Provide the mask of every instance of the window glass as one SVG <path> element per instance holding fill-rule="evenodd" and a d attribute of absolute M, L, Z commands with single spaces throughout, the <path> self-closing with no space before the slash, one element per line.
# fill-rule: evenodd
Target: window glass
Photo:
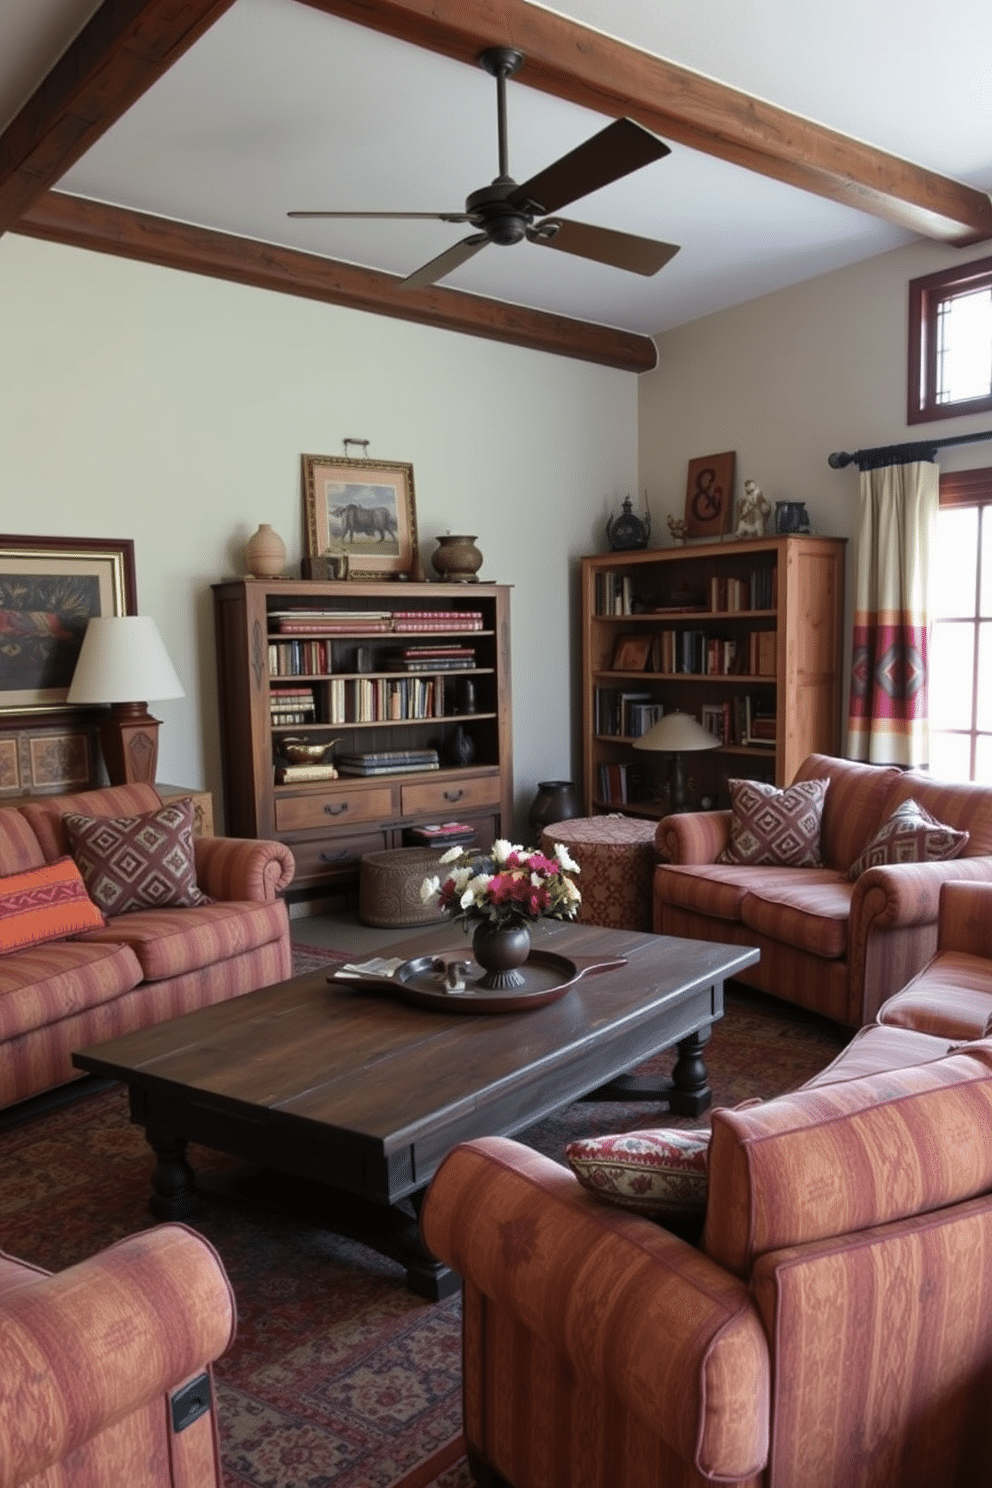
<path fill-rule="evenodd" d="M 979 614 L 986 617 L 992 617 L 992 506 L 973 509 L 981 513 L 982 521 L 981 549 L 980 600 Z M 970 546 L 965 552 L 978 551 L 977 542 L 972 550 Z"/>
<path fill-rule="evenodd" d="M 976 761 L 974 778 L 977 782 L 987 785 L 992 785 L 992 736 L 986 735 L 979 735 L 976 744 Z"/>
<path fill-rule="evenodd" d="M 935 621 L 931 630 L 929 707 L 931 720 L 935 726 L 944 729 L 970 729 L 972 725 L 972 695 L 974 671 L 974 628 L 970 623 Z"/>
<path fill-rule="evenodd" d="M 969 734 L 953 734 L 934 731 L 931 735 L 930 766 L 932 774 L 941 779 L 953 781 L 968 781 L 970 777 L 971 740 Z"/>
<path fill-rule="evenodd" d="M 937 400 L 941 403 L 959 402 L 988 396 L 992 389 L 992 290 L 985 288 L 956 295 L 941 302 L 937 314 Z"/>
<path fill-rule="evenodd" d="M 910 424 L 992 410 L 992 258 L 985 258 L 915 279 L 909 285 L 908 366 L 907 418 Z"/>
<path fill-rule="evenodd" d="M 979 639 L 978 672 L 976 682 L 976 690 L 975 727 L 980 730 L 992 733 L 992 621 L 982 621 L 978 627 Z"/>
<path fill-rule="evenodd" d="M 977 551 L 978 518 L 979 508 L 974 506 L 943 507 L 938 514 L 934 545 L 931 553 L 930 608 L 932 615 L 943 617 L 971 617 L 974 613 L 974 584 L 969 585 L 962 569 L 962 553 L 973 554 Z M 969 560 L 968 571 L 973 573 L 973 565 Z"/>

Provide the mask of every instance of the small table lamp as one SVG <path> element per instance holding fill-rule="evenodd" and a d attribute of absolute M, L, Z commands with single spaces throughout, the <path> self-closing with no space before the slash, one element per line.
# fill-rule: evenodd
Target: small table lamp
<path fill-rule="evenodd" d="M 160 721 L 149 715 L 146 702 L 133 699 L 168 699 L 184 697 L 184 691 L 152 618 L 140 615 L 90 618 L 67 697 L 68 704 L 110 704 L 109 711 L 100 726 L 101 748 L 111 785 L 155 782 Z"/>
<path fill-rule="evenodd" d="M 642 736 L 633 741 L 633 748 L 671 754 L 669 790 L 670 809 L 673 813 L 683 811 L 686 806 L 683 753 L 719 748 L 720 741 L 691 716 L 683 712 L 674 711 L 664 715 Z"/>

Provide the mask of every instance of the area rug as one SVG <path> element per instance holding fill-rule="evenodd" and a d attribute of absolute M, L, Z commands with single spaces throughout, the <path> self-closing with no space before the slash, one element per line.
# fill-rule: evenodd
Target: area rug
<path fill-rule="evenodd" d="M 222 1255 L 238 1300 L 239 1336 L 215 1369 L 226 1488 L 472 1488 L 460 1434 L 460 1298 L 430 1304 L 407 1293 L 399 1267 L 365 1247 L 262 1208 L 210 1204 L 195 1222 Z M 147 1211 L 152 1158 L 141 1130 L 129 1123 L 125 1091 L 115 1085 L 0 1133 L 0 1248 L 56 1271 L 114 1241 L 154 1223 Z M 706 1057 L 717 1104 L 732 1104 L 753 1095 L 768 1097 L 799 1083 L 827 1063 L 846 1040 L 833 1025 L 756 995 L 729 995 L 727 1018 L 716 1029 Z M 522 1139 L 560 1160 L 566 1143 L 579 1135 L 673 1122 L 653 1106 L 578 1103 L 521 1135 Z M 299 949 L 297 970 L 314 970 L 346 957 L 308 947 Z M 229 1159 L 191 1147 L 195 1168 L 220 1168 Z M 670 1068 L 670 1055 L 643 1068 Z"/>

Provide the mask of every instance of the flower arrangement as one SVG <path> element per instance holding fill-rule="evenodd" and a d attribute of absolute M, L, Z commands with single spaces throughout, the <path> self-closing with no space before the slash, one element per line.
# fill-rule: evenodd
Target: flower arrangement
<path fill-rule="evenodd" d="M 553 858 L 502 839 L 496 841 L 489 852 L 455 846 L 443 855 L 439 863 L 452 866 L 444 880 L 437 876 L 425 878 L 420 889 L 423 903 L 436 903 L 453 918 L 458 918 L 466 931 L 483 924 L 502 929 L 515 929 L 542 918 L 569 919 L 575 916 L 582 898 L 568 873 L 579 873 L 579 868 L 562 844 L 556 844 Z"/>

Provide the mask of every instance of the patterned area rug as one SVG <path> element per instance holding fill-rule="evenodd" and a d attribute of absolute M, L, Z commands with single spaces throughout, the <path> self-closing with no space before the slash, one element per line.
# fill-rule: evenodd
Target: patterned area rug
<path fill-rule="evenodd" d="M 226 1488 L 472 1488 L 460 1435 L 460 1302 L 457 1296 L 432 1305 L 407 1293 L 398 1267 L 365 1247 L 262 1208 L 212 1204 L 195 1222 L 221 1253 L 239 1303 L 238 1339 L 215 1369 Z M 154 1223 L 146 1210 L 152 1159 L 140 1129 L 129 1124 L 125 1093 L 115 1085 L 0 1133 L 0 1248 L 53 1270 L 72 1264 L 113 1241 Z M 707 1060 L 717 1104 L 732 1104 L 754 1095 L 767 1097 L 795 1086 L 829 1061 L 846 1040 L 833 1025 L 756 995 L 730 995 L 728 1012 L 709 1045 Z M 700 1125 L 685 1119 L 674 1122 L 651 1106 L 579 1103 L 523 1134 L 523 1139 L 560 1160 L 566 1143 L 579 1135 L 664 1124 Z M 346 957 L 306 947 L 297 955 L 297 970 L 314 970 Z M 220 1170 L 229 1159 L 191 1148 L 194 1168 Z M 672 1058 L 664 1055 L 643 1068 L 668 1070 Z"/>

